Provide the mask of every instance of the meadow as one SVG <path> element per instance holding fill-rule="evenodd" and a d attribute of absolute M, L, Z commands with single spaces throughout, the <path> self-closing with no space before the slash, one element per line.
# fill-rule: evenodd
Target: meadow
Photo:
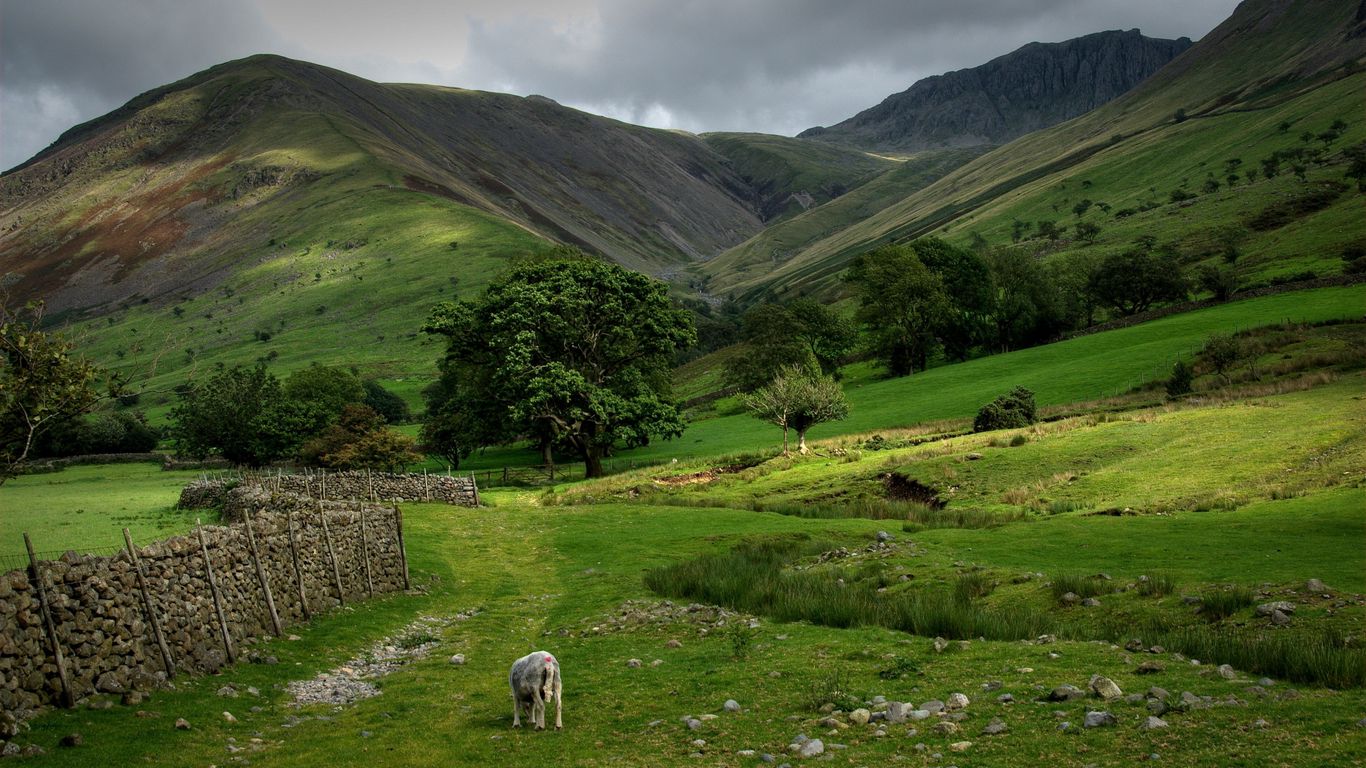
<path fill-rule="evenodd" d="M 418 590 L 345 608 L 251 649 L 278 664 L 245 663 L 214 677 L 182 680 L 139 705 L 49 712 L 24 736 L 49 750 L 28 764 L 492 765 L 547 761 L 570 765 L 757 765 L 763 753 L 782 756 L 797 733 L 822 738 L 837 760 L 853 764 L 1120 765 L 1151 757 L 1179 765 L 1261 765 L 1272 752 L 1298 765 L 1355 765 L 1366 757 L 1356 724 L 1366 712 L 1361 636 L 1366 627 L 1366 493 L 1360 373 L 1301 391 L 1146 408 L 1104 418 L 1080 415 L 1023 431 L 1030 439 L 1014 447 L 997 432 L 844 456 L 768 459 L 714 481 L 671 489 L 656 482 L 697 468 L 679 464 L 541 491 L 489 491 L 484 509 L 406 504 L 409 556 Z M 154 466 L 120 465 L 17 478 L 0 491 L 7 527 L 33 527 L 64 509 L 109 510 L 82 515 L 81 536 L 104 539 L 135 514 L 163 526 L 179 477 L 157 482 Z M 1023 514 L 991 527 L 928 527 L 900 520 L 805 516 L 752 509 L 754 499 L 789 500 L 791 508 L 841 503 L 841 495 L 873 498 L 887 470 L 957 488 L 943 514 L 960 507 Z M 555 653 L 565 669 L 565 731 L 512 731 L 505 669 L 516 656 L 541 648 Z M 376 642 L 432 650 L 376 682 L 382 694 L 347 705 L 294 706 L 286 685 L 367 657 Z M 923 723 L 865 727 L 819 711 L 827 703 L 847 712 L 880 696 L 897 701 L 943 700 L 954 691 L 971 698 L 957 734 L 939 734 Z M 1057 685 L 1086 686 L 1094 673 L 1109 677 L 1127 694 L 1163 688 L 1166 729 L 1143 730 L 1149 699 L 1035 703 Z M 898 604 L 942 611 L 944 645 L 881 620 Z M 785 614 L 781 590 L 755 592 L 757 572 L 774 575 L 794 593 L 805 615 Z M 1273 628 L 1254 606 L 1277 599 L 1296 604 L 1290 626 Z M 1008 495 L 1070 467 L 1075 478 L 1029 496 Z M 754 572 L 706 565 L 757 552 L 766 565 Z M 1106 708 L 1118 721 L 1114 727 L 1081 728 L 1084 714 Z M 1096 596 L 1100 605 L 1085 608 L 1061 601 L 1062 588 Z M 71 731 L 83 734 L 80 747 L 56 746 Z M 995 718 L 1007 727 L 999 736 L 980 733 Z M 1327 595 L 1305 591 L 1311 577 L 1327 584 Z M 1229 489 L 1228 503 L 1194 504 Z M 1094 514 L 1123 503 L 1133 514 Z M 234 699 L 217 695 L 228 684 L 242 692 Z M 1214 669 L 1233 662 L 1232 680 Z M 694 599 L 723 608 L 687 608 Z"/>

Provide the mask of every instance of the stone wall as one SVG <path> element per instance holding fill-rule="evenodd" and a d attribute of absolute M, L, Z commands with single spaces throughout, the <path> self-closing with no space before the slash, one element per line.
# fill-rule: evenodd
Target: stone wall
<path fill-rule="evenodd" d="M 176 672 L 208 673 L 238 659 L 255 639 L 276 634 L 266 598 L 267 586 L 283 628 L 305 621 L 312 615 L 376 594 L 407 588 L 406 558 L 401 548 L 401 513 L 392 506 L 320 501 L 243 486 L 228 492 L 225 506 L 236 520 L 250 519 L 265 585 L 258 576 L 245 522 L 202 528 L 224 616 L 220 623 L 200 538 L 194 533 L 150 544 L 137 550 L 152 607 Z M 152 687 L 169 677 L 130 555 L 124 551 L 112 556 L 66 555 L 55 561 L 38 562 L 73 701 L 97 692 L 116 693 Z M 63 684 L 48 637 L 36 587 L 27 568 L 0 575 L 0 742 L 12 736 L 14 727 L 38 707 L 63 701 Z M 329 538 L 336 563 L 329 556 Z"/>
<path fill-rule="evenodd" d="M 478 491 L 473 476 L 455 476 L 432 474 L 398 474 L 363 472 L 333 472 L 311 471 L 298 474 L 248 474 L 239 479 L 211 479 L 191 483 L 183 490 L 179 505 L 183 508 L 220 507 L 226 489 L 237 485 L 254 486 L 275 494 L 289 494 L 321 500 L 374 499 L 385 501 L 434 501 L 463 506 L 479 506 Z"/>

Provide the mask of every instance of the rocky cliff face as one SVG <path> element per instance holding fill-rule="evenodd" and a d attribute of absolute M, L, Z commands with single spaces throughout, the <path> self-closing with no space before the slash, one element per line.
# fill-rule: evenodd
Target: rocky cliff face
<path fill-rule="evenodd" d="M 998 144 L 1081 115 L 1130 90 L 1192 44 L 1188 37 L 1175 40 L 1147 38 L 1136 30 L 1100 32 L 1059 43 L 1032 43 L 982 65 L 920 80 L 904 92 L 888 97 L 880 104 L 832 127 L 808 129 L 800 137 L 879 150 L 905 151 Z"/>

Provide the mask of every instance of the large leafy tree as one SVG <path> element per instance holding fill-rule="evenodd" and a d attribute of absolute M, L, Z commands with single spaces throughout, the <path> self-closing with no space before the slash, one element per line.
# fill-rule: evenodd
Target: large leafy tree
<path fill-rule="evenodd" d="M 363 402 L 368 395 L 359 378 L 349 370 L 340 367 L 319 365 L 315 363 L 290 374 L 281 385 L 281 392 L 305 435 L 316 435 L 336 420 L 346 405 Z"/>
<path fill-rule="evenodd" d="M 965 360 L 973 347 L 984 341 L 988 335 L 988 317 L 993 306 L 992 279 L 987 263 L 974 251 L 956 247 L 938 238 L 928 237 L 914 240 L 909 246 L 923 264 L 942 279 L 946 293 L 952 304 L 938 334 L 948 356 L 960 360 Z"/>
<path fill-rule="evenodd" d="M 74 345 L 60 334 L 42 331 L 43 304 L 36 302 L 14 310 L 0 299 L 0 485 L 15 474 L 33 449 L 36 441 L 57 425 L 92 410 L 101 399 L 101 373 L 95 366 L 72 353 Z M 111 379 L 107 384 L 109 394 L 117 394 L 119 382 Z"/>
<path fill-rule="evenodd" d="M 1184 298 L 1187 292 L 1187 285 L 1179 264 L 1172 254 L 1152 251 L 1144 243 L 1135 248 L 1107 256 L 1092 275 L 1089 283 L 1091 291 L 1099 302 L 1110 307 L 1123 317 L 1148 310 L 1156 303 Z"/>
<path fill-rule="evenodd" d="M 430 443 L 441 434 L 463 437 L 467 443 L 455 452 L 523 437 L 566 446 L 582 456 L 588 478 L 602 475 L 602 459 L 614 445 L 643 446 L 654 436 L 671 437 L 681 434 L 685 423 L 669 396 L 670 361 L 676 349 L 693 343 L 695 336 L 688 313 L 672 306 L 663 285 L 644 276 L 585 257 L 525 261 L 491 284 L 477 301 L 445 302 L 435 307 L 424 330 L 448 337 L 448 346 L 438 385 L 429 391 L 427 424 L 423 437 Z M 446 455 L 444 445 L 432 447 Z"/>
<path fill-rule="evenodd" d="M 745 398 L 745 404 L 754 416 L 779 426 L 783 431 L 783 454 L 789 455 L 788 435 L 789 429 L 797 431 L 798 451 L 803 454 L 809 453 L 805 438 L 808 430 L 817 424 L 845 419 L 850 409 L 840 386 L 832 377 L 816 374 L 800 367 L 793 366 L 782 369 L 773 381 Z"/>
<path fill-rule="evenodd" d="M 216 452 L 235 464 L 258 467 L 291 453 L 304 435 L 305 420 L 300 419 L 297 409 L 291 408 L 283 394 L 280 382 L 261 365 L 252 368 L 236 367 L 220 371 L 207 379 L 182 391 L 180 402 L 172 408 L 170 433 L 180 452 L 190 456 L 202 458 Z"/>
<path fill-rule="evenodd" d="M 883 247 L 856 257 L 845 278 L 854 288 L 859 301 L 856 318 L 864 327 L 871 353 L 895 376 L 902 376 L 926 367 L 929 355 L 938 347 L 940 330 L 951 320 L 954 308 L 941 277 L 926 267 L 911 247 L 902 245 Z"/>
<path fill-rule="evenodd" d="M 727 363 L 726 378 L 729 384 L 743 391 L 751 391 L 770 382 L 785 366 L 798 366 L 834 375 L 844 358 L 854 347 L 857 341 L 857 332 L 853 325 L 835 311 L 812 299 L 799 299 L 788 304 L 764 303 L 751 308 L 744 316 L 742 326 L 743 342 L 739 352 Z"/>

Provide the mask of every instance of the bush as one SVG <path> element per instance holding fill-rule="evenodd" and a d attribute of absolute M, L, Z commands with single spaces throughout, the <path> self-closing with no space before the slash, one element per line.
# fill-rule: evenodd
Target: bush
<path fill-rule="evenodd" d="M 36 457 L 53 458 L 97 454 L 142 453 L 154 450 L 160 437 L 159 432 L 148 424 L 142 414 L 118 413 L 106 413 L 66 421 L 42 435 L 32 451 Z"/>
<path fill-rule="evenodd" d="M 1172 372 L 1165 385 L 1168 398 L 1176 398 L 1189 393 L 1193 391 L 1193 372 L 1190 366 L 1182 361 L 1177 361 L 1173 367 Z"/>
<path fill-rule="evenodd" d="M 998 397 L 980 409 L 974 420 L 974 432 L 980 432 L 1024 427 L 1034 423 L 1036 419 L 1036 407 L 1034 395 L 1031 390 L 1021 387 L 1016 387 L 1006 394 Z"/>

